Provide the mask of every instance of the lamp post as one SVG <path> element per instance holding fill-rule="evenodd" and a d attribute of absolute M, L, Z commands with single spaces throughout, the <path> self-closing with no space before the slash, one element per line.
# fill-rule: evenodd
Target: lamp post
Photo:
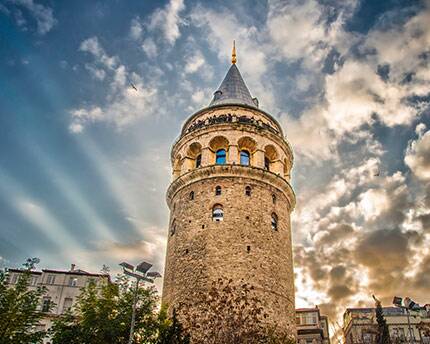
<path fill-rule="evenodd" d="M 136 279 L 136 284 L 135 289 L 133 294 L 132 315 L 130 328 L 130 332 L 128 344 L 132 344 L 133 342 L 135 322 L 136 312 L 137 298 L 140 280 L 145 281 L 150 283 L 154 283 L 155 278 L 161 277 L 161 274 L 159 272 L 149 271 L 152 266 L 152 264 L 143 261 L 135 267 L 133 265 L 126 262 L 123 262 L 119 264 L 123 269 L 124 274 L 131 277 Z"/>
<path fill-rule="evenodd" d="M 410 343 L 413 344 L 414 342 L 415 337 L 413 333 L 412 327 L 410 321 L 410 310 L 418 307 L 419 309 L 419 305 L 407 297 L 403 300 L 403 306 L 402 303 L 402 298 L 400 297 L 395 296 L 393 299 L 393 303 L 395 306 L 406 310 L 407 315 L 408 325 L 410 336 Z"/>

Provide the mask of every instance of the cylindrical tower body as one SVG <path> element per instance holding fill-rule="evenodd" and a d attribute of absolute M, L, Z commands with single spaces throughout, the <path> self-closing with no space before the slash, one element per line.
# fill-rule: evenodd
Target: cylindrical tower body
<path fill-rule="evenodd" d="M 189 302 L 191 291 L 206 291 L 211 283 L 222 277 L 241 283 L 246 282 L 253 287 L 268 316 L 267 323 L 294 330 L 295 316 L 294 293 L 294 281 L 290 216 L 295 204 L 295 197 L 289 182 L 293 159 L 291 148 L 284 138 L 280 125 L 269 115 L 258 108 L 255 100 L 233 98 L 225 88 L 221 95 L 230 97 L 217 102 L 217 91 L 211 105 L 193 115 L 184 125 L 180 136 L 173 146 L 171 154 L 173 170 L 173 180 L 167 192 L 167 200 L 170 211 L 170 223 L 163 291 L 163 301 L 172 308 L 183 302 Z M 233 67 L 239 73 L 234 64 L 220 88 L 227 82 L 244 82 L 235 75 L 228 77 Z"/>

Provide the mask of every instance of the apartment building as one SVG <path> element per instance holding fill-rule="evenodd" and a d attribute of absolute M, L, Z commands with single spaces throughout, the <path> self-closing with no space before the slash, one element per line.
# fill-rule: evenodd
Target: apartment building
<path fill-rule="evenodd" d="M 302 308 L 296 309 L 296 318 L 297 338 L 299 344 L 330 344 L 328 320 L 327 316 L 321 315 L 318 307 L 313 308 Z"/>
<path fill-rule="evenodd" d="M 97 285 L 104 283 L 110 283 L 110 276 L 107 274 L 95 273 L 91 273 L 78 269 L 72 264 L 70 270 L 59 270 L 43 269 L 40 271 L 31 271 L 30 288 L 36 288 L 39 286 L 46 286 L 47 292 L 40 301 L 39 310 L 45 314 L 39 326 L 38 330 L 46 330 L 50 328 L 54 319 L 65 312 L 75 304 L 77 298 L 81 292 L 81 289 L 86 286 L 93 280 Z M 9 277 L 8 283 L 11 287 L 17 282 L 23 272 L 21 269 L 8 269 Z M 49 342 L 48 338 L 45 343 Z"/>
<path fill-rule="evenodd" d="M 409 323 L 406 309 L 395 307 L 383 307 L 383 313 L 389 329 L 391 339 L 393 343 L 411 343 L 430 344 L 430 304 L 415 310 L 410 310 Z M 345 312 L 343 318 L 344 344 L 371 344 L 376 343 L 377 327 L 375 308 L 348 308 Z"/>

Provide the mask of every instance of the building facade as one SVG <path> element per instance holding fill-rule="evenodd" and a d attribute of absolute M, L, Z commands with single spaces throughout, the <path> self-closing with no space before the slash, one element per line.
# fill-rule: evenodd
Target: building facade
<path fill-rule="evenodd" d="M 199 311 L 193 304 L 193 293 L 207 291 L 211 283 L 221 278 L 229 279 L 238 284 L 245 282 L 252 285 L 268 316 L 265 320 L 270 324 L 295 330 L 294 276 L 292 254 L 290 215 L 295 205 L 295 196 L 289 181 L 293 160 L 292 149 L 284 137 L 281 126 L 271 115 L 260 109 L 256 98 L 252 98 L 235 63 L 235 57 L 227 74 L 208 107 L 193 114 L 184 124 L 180 136 L 173 146 L 171 152 L 173 180 L 167 192 L 167 202 L 170 209 L 170 218 L 163 292 L 163 300 L 171 309 L 182 303 L 190 304 L 197 317 Z"/>
<path fill-rule="evenodd" d="M 318 307 L 313 308 L 302 308 L 296 309 L 296 317 L 297 339 L 298 344 L 330 344 L 330 339 L 328 317 L 320 314 L 320 311 Z"/>
<path fill-rule="evenodd" d="M 384 307 L 383 310 L 384 317 L 387 323 L 392 341 L 394 343 L 417 343 L 430 344 L 430 304 L 415 310 L 411 310 L 408 324 L 408 316 L 406 310 L 402 308 L 392 307 Z M 348 308 L 344 314 L 344 323 L 343 325 L 344 339 L 345 344 L 371 344 L 376 343 L 377 327 L 375 308 Z"/>
<path fill-rule="evenodd" d="M 89 273 L 78 269 L 72 264 L 71 269 L 67 271 L 61 270 L 56 270 L 44 269 L 40 271 L 31 271 L 30 285 L 28 289 L 35 289 L 41 286 L 46 287 L 47 292 L 40 301 L 39 310 L 44 313 L 44 317 L 38 326 L 38 330 L 47 330 L 52 326 L 52 322 L 55 318 L 64 313 L 74 305 L 81 292 L 81 289 L 86 286 L 92 281 L 97 285 L 110 282 L 110 276 L 106 274 Z M 8 269 L 8 284 L 12 287 L 15 285 L 23 272 L 21 269 Z M 49 343 L 49 338 L 46 338 L 45 343 Z"/>

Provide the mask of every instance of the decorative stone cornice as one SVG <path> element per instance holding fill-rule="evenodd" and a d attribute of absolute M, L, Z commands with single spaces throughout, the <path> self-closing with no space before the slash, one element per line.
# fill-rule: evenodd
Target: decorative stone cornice
<path fill-rule="evenodd" d="M 279 175 L 264 169 L 250 166 L 246 166 L 226 164 L 224 165 L 212 165 L 195 169 L 188 172 L 182 175 L 173 181 L 168 188 L 166 196 L 167 202 L 170 208 L 171 201 L 182 188 L 188 185 L 202 180 L 223 177 L 240 177 L 266 183 L 276 188 L 284 193 L 289 203 L 290 210 L 293 210 L 295 206 L 296 200 L 294 192 L 289 182 Z"/>

